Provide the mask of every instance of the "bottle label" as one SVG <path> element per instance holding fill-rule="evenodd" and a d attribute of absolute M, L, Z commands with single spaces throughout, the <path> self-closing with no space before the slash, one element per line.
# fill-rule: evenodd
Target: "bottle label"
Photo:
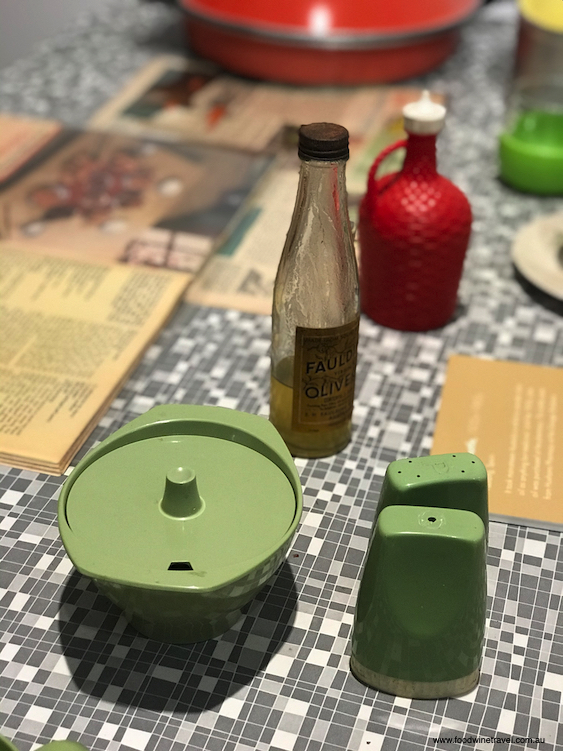
<path fill-rule="evenodd" d="M 325 426 L 335 426 L 346 422 L 351 418 L 353 407 L 359 324 L 359 317 L 353 321 L 342 326 L 330 328 L 314 328 L 296 327 L 293 393 L 292 429 L 302 431 L 316 431 Z"/>

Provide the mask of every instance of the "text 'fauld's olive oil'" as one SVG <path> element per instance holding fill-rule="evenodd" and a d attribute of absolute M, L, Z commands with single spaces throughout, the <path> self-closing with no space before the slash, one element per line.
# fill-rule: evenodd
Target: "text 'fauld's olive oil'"
<path fill-rule="evenodd" d="M 349 442 L 351 434 L 359 323 L 359 290 L 358 273 L 348 212 L 345 182 L 345 164 L 348 157 L 348 131 L 341 126 L 327 123 L 316 123 L 300 127 L 299 136 L 300 177 L 295 208 L 275 281 L 272 317 L 272 356 L 270 418 L 295 456 L 320 457 L 337 453 Z"/>

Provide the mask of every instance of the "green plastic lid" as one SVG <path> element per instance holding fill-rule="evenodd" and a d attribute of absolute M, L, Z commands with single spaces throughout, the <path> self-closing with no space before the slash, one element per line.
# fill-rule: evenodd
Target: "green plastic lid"
<path fill-rule="evenodd" d="M 52 741 L 44 745 L 37 748 L 37 751 L 49 750 L 50 751 L 86 751 L 86 747 L 81 744 L 68 740 L 63 741 Z M 1 735 L 0 738 L 0 751 L 18 751 L 17 747 Z"/>
<path fill-rule="evenodd" d="M 563 194 L 563 112 L 539 111 L 528 111 L 521 114 L 512 126 L 499 136 L 499 146 L 500 175 L 504 182 L 519 190 L 540 195 L 554 195 Z"/>
<path fill-rule="evenodd" d="M 293 534 L 301 512 L 301 487 L 293 461 L 276 429 L 264 418 L 224 408 L 187 405 L 168 405 L 152 409 L 106 439 L 78 465 L 65 484 L 59 503 L 59 526 L 67 552 L 80 571 L 94 578 L 154 589 L 211 590 L 234 580 L 268 557 Z"/>

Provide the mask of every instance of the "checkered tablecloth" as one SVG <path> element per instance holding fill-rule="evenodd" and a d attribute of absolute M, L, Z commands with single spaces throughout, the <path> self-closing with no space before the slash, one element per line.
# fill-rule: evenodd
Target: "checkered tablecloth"
<path fill-rule="evenodd" d="M 479 687 L 458 699 L 430 701 L 399 699 L 362 686 L 349 672 L 350 635 L 361 570 L 383 474 L 389 462 L 402 456 L 428 454 L 448 355 L 453 352 L 558 366 L 563 364 L 563 318 L 531 300 L 515 280 L 508 253 L 515 230 L 533 217 L 556 210 L 559 201 L 515 194 L 496 180 L 496 137 L 502 120 L 504 87 L 510 72 L 515 27 L 508 3 L 491 4 L 464 31 L 461 47 L 440 70 L 416 81 L 445 91 L 451 111 L 439 150 L 440 169 L 468 193 L 476 217 L 455 319 L 441 330 L 420 334 L 393 332 L 362 318 L 353 439 L 344 452 L 325 460 L 296 460 L 304 491 L 304 516 L 285 563 L 251 604 L 237 626 L 216 640 L 185 646 L 170 646 L 146 639 L 132 630 L 118 610 L 73 568 L 61 545 L 56 524 L 56 502 L 63 479 L 4 467 L 0 475 L 0 542 L 3 592 L 0 597 L 0 732 L 25 751 L 53 739 L 70 738 L 98 751 L 196 751 L 413 751 L 440 746 L 434 738 L 449 737 L 448 749 L 492 747 L 490 741 L 472 742 L 474 738 L 537 737 L 545 742 L 517 745 L 549 751 L 562 748 L 563 624 L 561 613 L 563 558 L 560 533 L 496 523 L 491 524 L 488 559 L 488 603 L 486 641 Z M 268 416 L 270 318 L 184 305 L 147 353 L 76 459 L 123 424 L 156 404 L 175 402 L 220 405 Z M 0 101 L 3 109 L 82 122 L 156 50 L 176 18 L 173 8 L 126 0 L 111 2 L 30 58 L 0 72 Z"/>

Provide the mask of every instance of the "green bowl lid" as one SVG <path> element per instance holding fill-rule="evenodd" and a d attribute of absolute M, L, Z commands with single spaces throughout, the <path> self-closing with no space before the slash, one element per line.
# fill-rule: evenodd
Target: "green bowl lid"
<path fill-rule="evenodd" d="M 52 741 L 42 746 L 38 747 L 37 751 L 43 751 L 47 749 L 50 751 L 86 751 L 86 747 L 76 742 L 66 740 L 64 741 Z M 0 751 L 18 751 L 17 747 L 4 737 L 0 735 Z"/>
<path fill-rule="evenodd" d="M 293 535 L 301 513 L 301 488 L 294 462 L 277 430 L 264 418 L 224 408 L 187 405 L 168 405 L 154 408 L 110 436 L 83 459 L 65 482 L 59 501 L 59 525 L 64 545 L 76 568 L 93 578 L 152 589 L 200 591 L 214 589 L 238 578 L 267 560 Z"/>

